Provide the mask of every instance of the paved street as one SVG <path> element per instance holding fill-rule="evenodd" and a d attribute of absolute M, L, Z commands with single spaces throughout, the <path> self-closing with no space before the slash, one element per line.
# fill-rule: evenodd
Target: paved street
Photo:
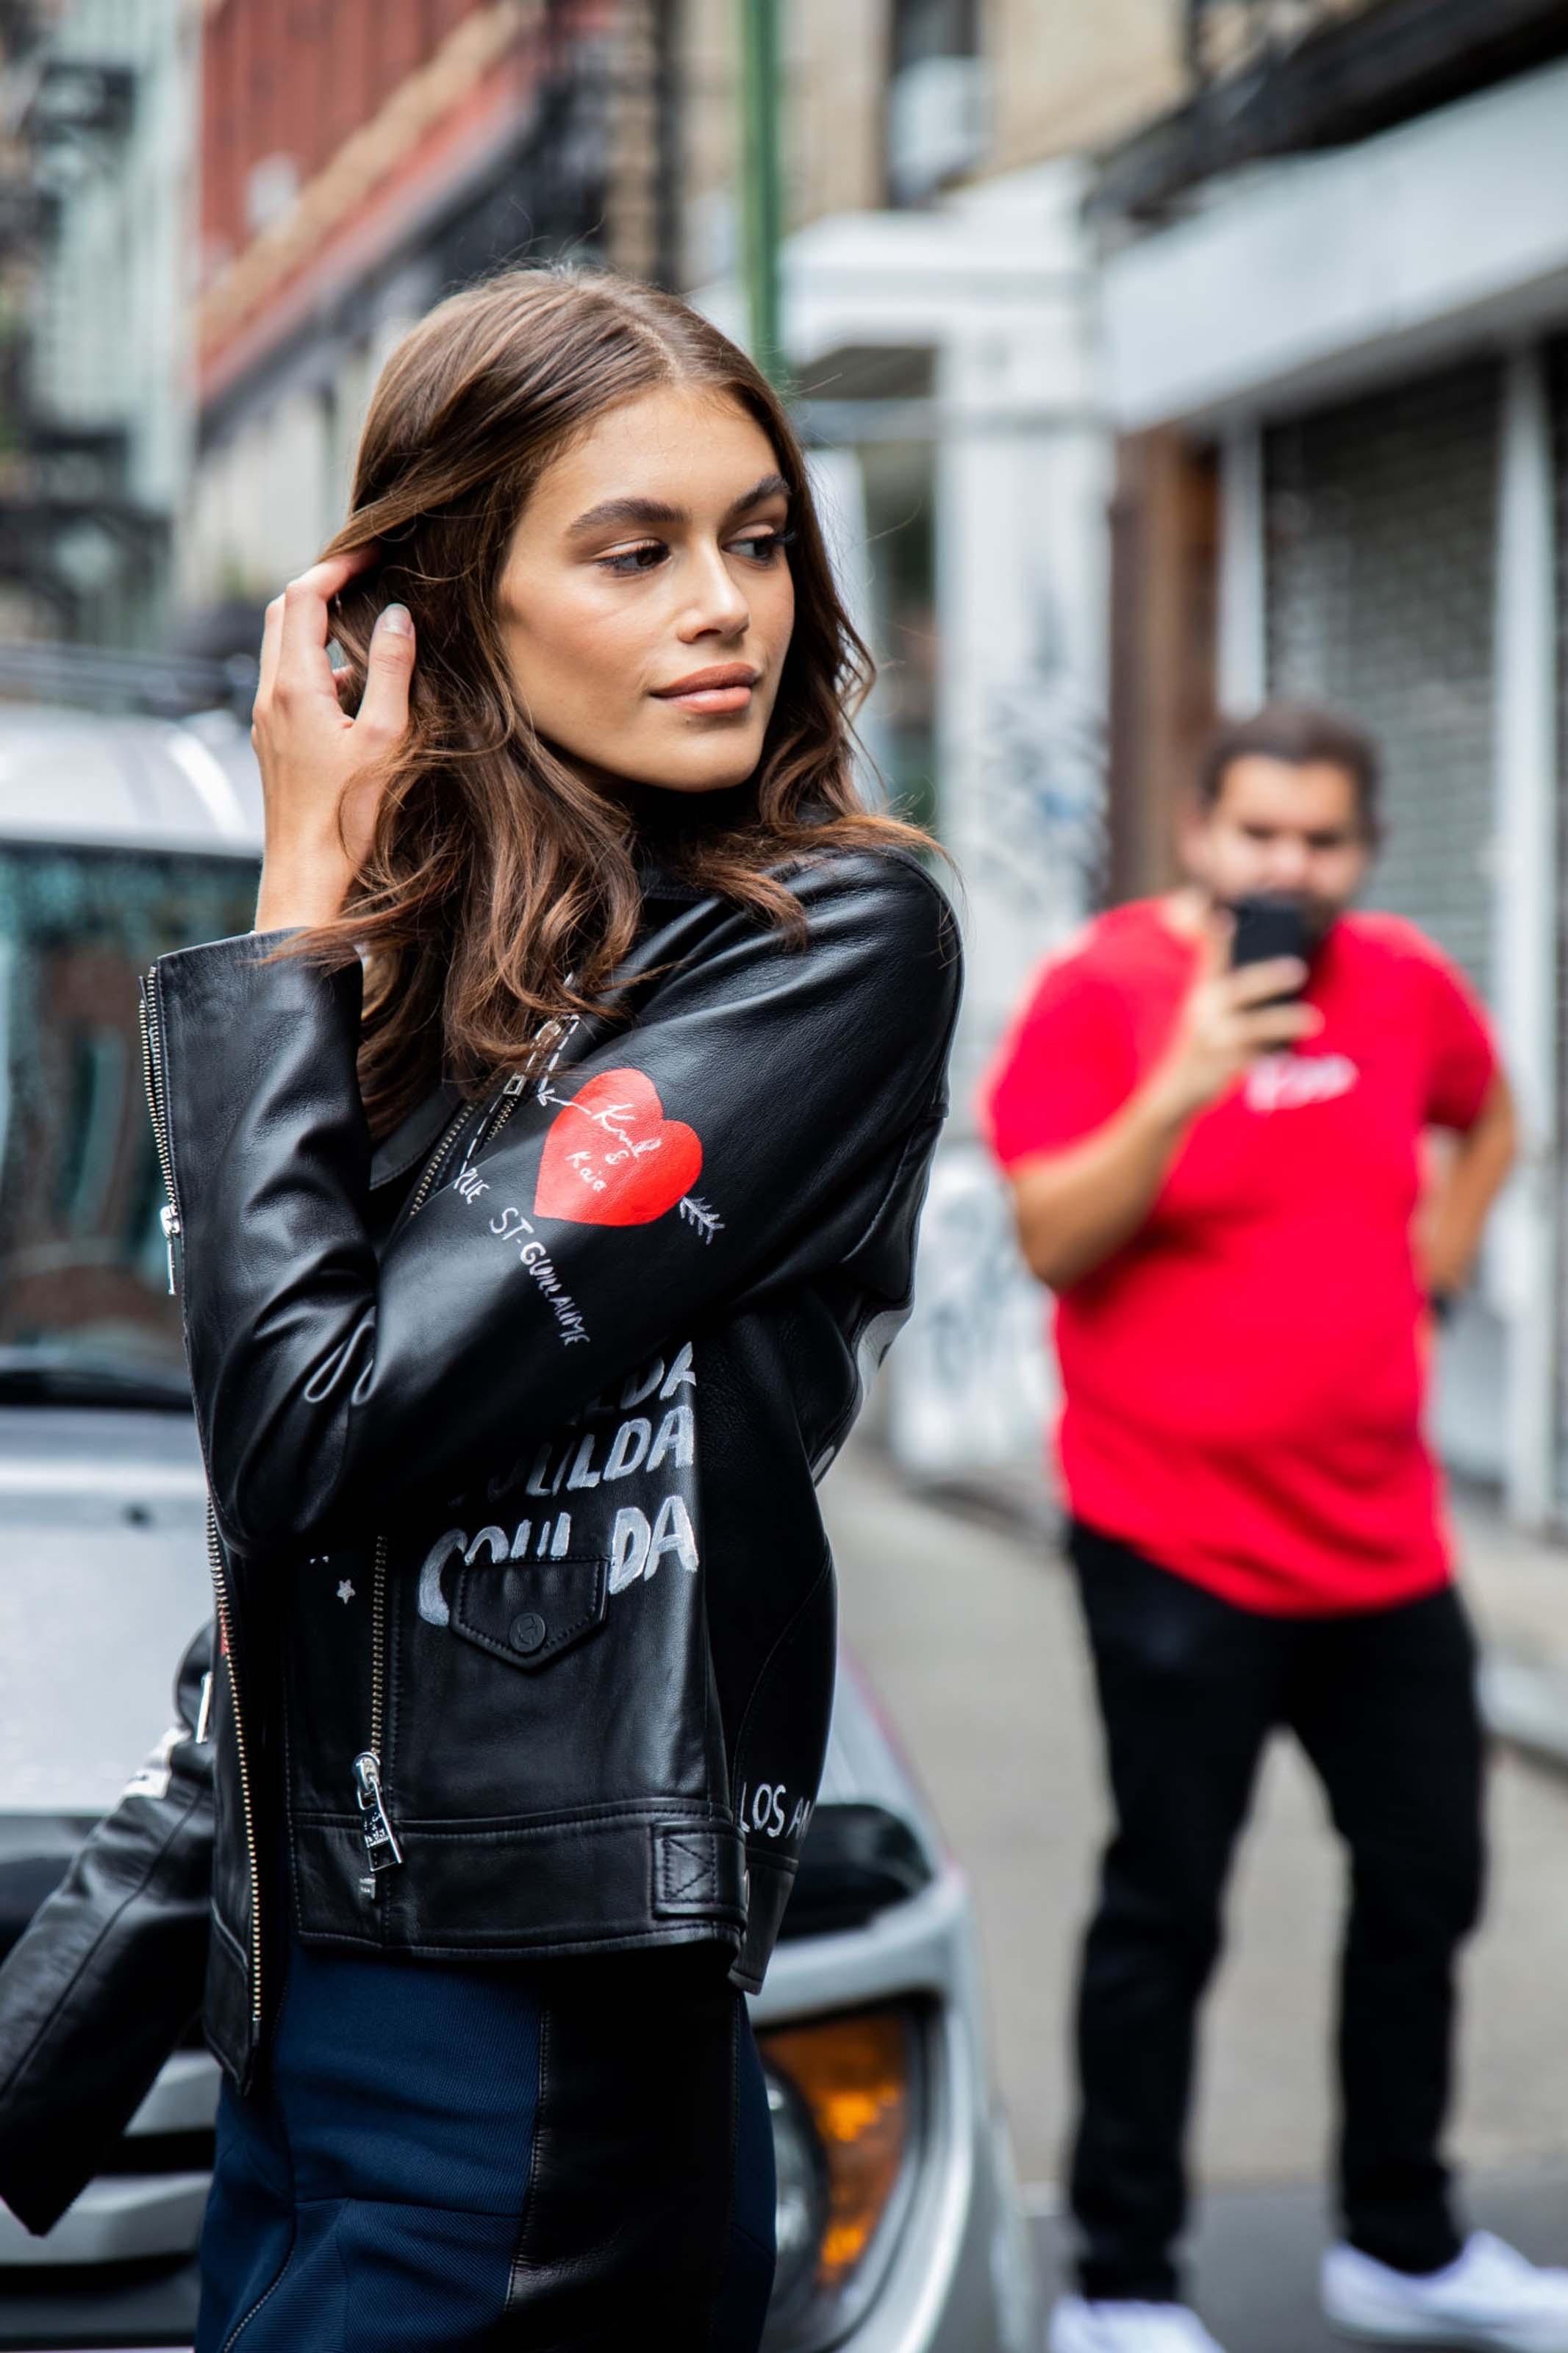
<path fill-rule="evenodd" d="M 975 1890 L 989 1971 L 997 2070 L 1013 2121 L 1021 2173 L 1044 2207 L 1059 2176 L 1068 2100 L 1065 2022 L 1077 1941 L 1103 1821 L 1087 1672 L 1068 1575 L 1042 1551 L 911 1499 L 872 1454 L 854 1451 L 831 1472 L 823 1492 L 840 1565 L 844 1632 L 871 1676 Z M 1210 2012 L 1196 2141 L 1200 2177 L 1212 2191 L 1197 2256 L 1200 2295 L 1229 2353 L 1310 2353 L 1329 2341 L 1311 2319 L 1310 2287 L 1321 2235 L 1321 2164 L 1331 2126 L 1326 2066 L 1341 1885 L 1337 1855 L 1314 1785 L 1283 1746 L 1272 1757 L 1234 1892 L 1229 1947 Z M 1493 1779 L 1494 1877 L 1491 1913 L 1470 1957 L 1455 2155 L 1475 2172 L 1474 2215 L 1541 2253 L 1568 2260 L 1568 2040 L 1561 2021 L 1568 1940 L 1568 1784 L 1504 1755 Z M 1057 2230 L 1047 2220 L 1037 2234 L 1050 2276 Z"/>

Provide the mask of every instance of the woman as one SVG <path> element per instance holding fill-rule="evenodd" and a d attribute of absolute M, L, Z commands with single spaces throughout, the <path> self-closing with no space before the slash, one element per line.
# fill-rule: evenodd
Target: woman
<path fill-rule="evenodd" d="M 679 301 L 611 277 L 552 267 L 507 274 L 444 302 L 392 355 L 367 417 L 348 526 L 268 612 L 254 732 L 267 797 L 257 935 L 163 956 L 146 987 L 150 1082 L 211 1500 L 221 1651 L 212 1704 L 218 1803 L 205 2022 L 226 2071 L 197 2353 L 324 2347 L 754 2348 L 772 2272 L 772 2137 L 742 1992 L 758 1987 L 783 1912 L 826 1746 L 834 1652 L 833 1578 L 814 1492 L 909 1301 L 915 1219 L 941 1116 L 958 982 L 952 920 L 906 828 L 862 810 L 851 782 L 847 701 L 869 667 L 835 592 L 798 447 L 774 395 L 741 353 Z"/>

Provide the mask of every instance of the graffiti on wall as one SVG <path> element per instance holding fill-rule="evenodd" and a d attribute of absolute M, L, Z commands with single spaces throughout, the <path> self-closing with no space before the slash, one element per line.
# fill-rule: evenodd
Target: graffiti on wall
<path fill-rule="evenodd" d="M 956 1474 L 989 1462 L 1034 1460 L 1054 1408 L 1055 1374 L 1045 1335 L 1046 1300 L 1019 1258 L 1005 1187 L 981 1144 L 953 1140 L 938 1156 L 924 1213 L 915 1308 L 890 1361 L 899 1367 L 890 1396 L 890 1438 L 899 1460 L 927 1477 Z"/>

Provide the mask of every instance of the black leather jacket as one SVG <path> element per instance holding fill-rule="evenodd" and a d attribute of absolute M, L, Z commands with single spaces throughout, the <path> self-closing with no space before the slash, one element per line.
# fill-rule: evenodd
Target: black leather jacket
<path fill-rule="evenodd" d="M 631 1018 L 560 1032 L 546 1075 L 471 1107 L 436 1096 L 372 1155 L 354 1073 L 362 974 L 258 960 L 279 941 L 245 935 L 161 957 L 145 986 L 150 1086 L 169 1189 L 194 1398 L 211 1489 L 221 1655 L 214 1689 L 216 1815 L 205 2016 L 214 2049 L 242 2086 L 261 2044 L 281 1883 L 306 1941 L 432 1955 L 557 1954 L 717 1939 L 740 1987 L 759 1986 L 784 1906 L 826 1748 L 834 1662 L 834 1577 L 814 1493 L 910 1300 L 916 1220 L 942 1117 L 960 972 L 952 910 L 922 868 L 903 855 L 854 852 L 786 872 L 809 925 L 805 944 L 650 870 L 645 927 L 624 974 Z"/>

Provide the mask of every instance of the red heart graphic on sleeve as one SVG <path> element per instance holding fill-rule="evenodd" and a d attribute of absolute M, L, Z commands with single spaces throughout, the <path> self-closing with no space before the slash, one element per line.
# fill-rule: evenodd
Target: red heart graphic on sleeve
<path fill-rule="evenodd" d="M 649 1222 L 672 1208 L 697 1182 L 702 1164 L 701 1140 L 689 1125 L 665 1119 L 659 1097 L 647 1077 L 629 1067 L 598 1073 L 557 1115 L 546 1136 L 534 1198 L 535 1214 L 563 1220 L 622 1227 Z"/>

